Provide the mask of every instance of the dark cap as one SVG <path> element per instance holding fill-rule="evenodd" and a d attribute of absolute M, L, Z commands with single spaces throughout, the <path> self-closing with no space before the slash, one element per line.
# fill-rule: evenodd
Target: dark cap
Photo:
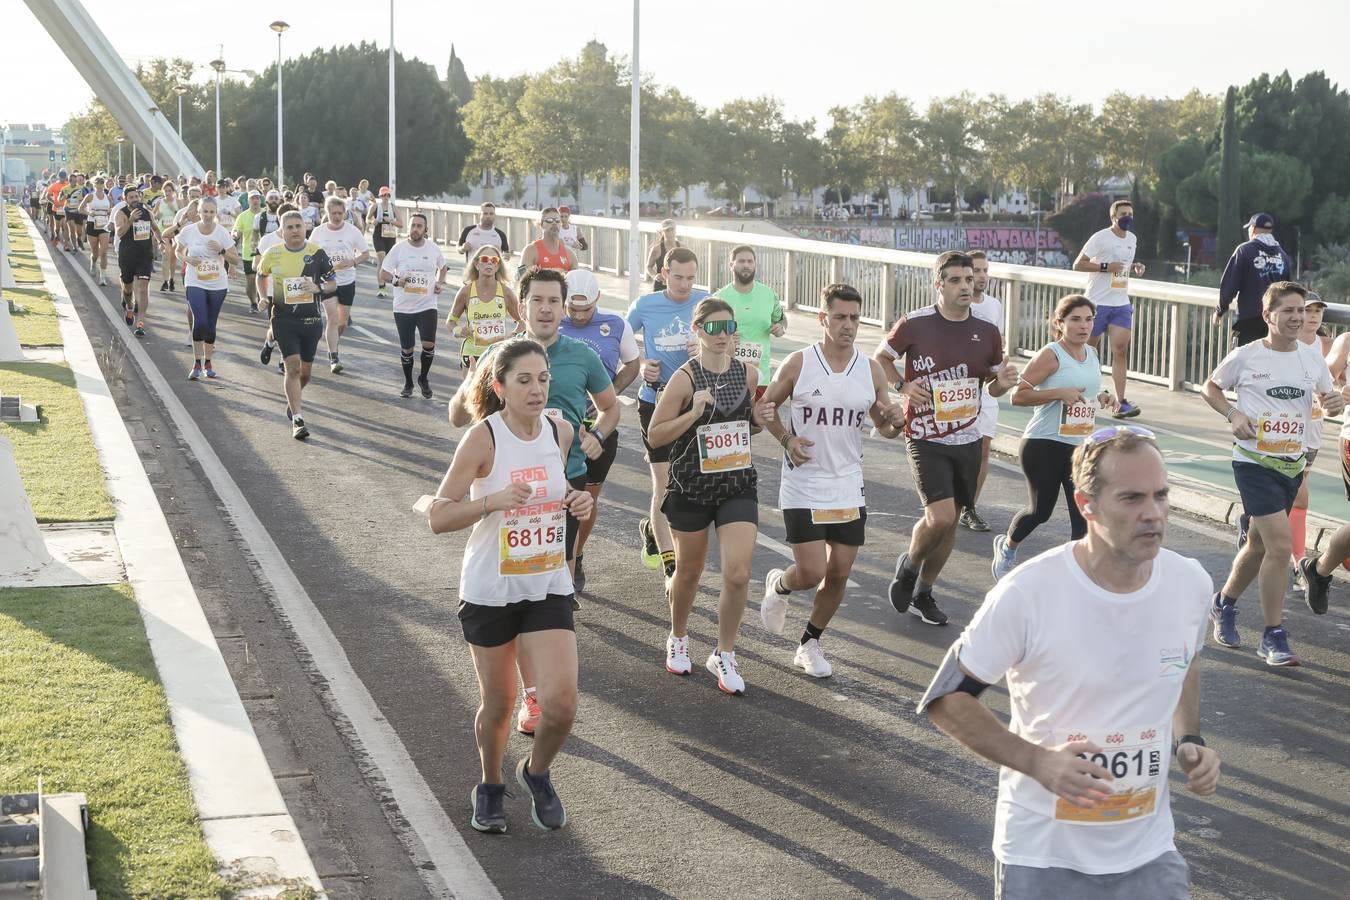
<path fill-rule="evenodd" d="M 1273 217 L 1267 213 L 1255 213 L 1243 227 L 1248 228 L 1254 227 L 1266 229 L 1273 229 L 1275 225 Z"/>

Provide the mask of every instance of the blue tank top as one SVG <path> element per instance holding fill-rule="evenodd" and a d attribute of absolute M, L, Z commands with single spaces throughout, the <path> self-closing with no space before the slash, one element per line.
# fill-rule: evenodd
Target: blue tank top
<path fill-rule="evenodd" d="M 620 365 L 620 343 L 626 323 L 622 316 L 597 310 L 588 324 L 584 326 L 578 326 L 572 323 L 570 317 L 564 316 L 560 326 L 561 333 L 569 337 L 582 341 L 596 352 L 612 381 Z"/>
<path fill-rule="evenodd" d="M 1096 408 L 1096 397 L 1101 389 L 1102 377 L 1099 359 L 1095 350 L 1087 345 L 1085 359 L 1080 363 L 1057 341 L 1049 345 L 1058 359 L 1058 369 L 1036 387 L 1041 391 L 1072 387 L 1082 390 L 1086 401 L 1080 408 L 1066 409 L 1062 402 L 1056 401 L 1034 407 L 1033 414 L 1024 431 L 1024 438 L 1051 439 L 1074 445 L 1082 444 L 1095 427 L 1091 421 Z"/>

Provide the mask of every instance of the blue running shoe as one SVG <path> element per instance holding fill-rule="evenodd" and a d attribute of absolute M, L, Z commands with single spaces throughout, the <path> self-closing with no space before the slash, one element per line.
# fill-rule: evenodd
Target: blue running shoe
<path fill-rule="evenodd" d="M 1016 548 L 1008 546 L 1008 539 L 1006 534 L 998 534 L 993 541 L 993 558 L 991 564 L 991 572 L 995 581 L 999 581 L 1017 565 Z"/>
<path fill-rule="evenodd" d="M 1212 600 L 1210 611 L 1210 617 L 1214 624 L 1213 634 L 1214 638 L 1219 644 L 1230 647 L 1237 647 L 1241 645 L 1241 641 L 1236 625 L 1237 609 L 1236 604 L 1220 604 L 1220 594 L 1216 593 Z"/>
<path fill-rule="evenodd" d="M 1125 419 L 1140 416 L 1141 410 L 1137 405 L 1122 399 L 1116 412 L 1113 416 L 1118 419 Z"/>
<path fill-rule="evenodd" d="M 528 757 L 521 759 L 516 769 L 517 781 L 530 795 L 532 800 L 532 819 L 539 828 L 545 830 L 558 830 L 566 824 L 567 819 L 564 807 L 552 785 L 549 771 L 538 777 L 530 774 L 527 769 Z"/>
<path fill-rule="evenodd" d="M 1299 662 L 1289 647 L 1287 631 L 1280 625 L 1266 630 L 1262 637 L 1258 646 L 1257 653 L 1270 666 L 1299 666 Z"/>

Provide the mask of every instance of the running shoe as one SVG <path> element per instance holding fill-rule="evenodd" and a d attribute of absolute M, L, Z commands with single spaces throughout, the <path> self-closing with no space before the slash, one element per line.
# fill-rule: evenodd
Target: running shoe
<path fill-rule="evenodd" d="M 422 396 L 426 399 L 431 399 L 433 396 L 433 392 L 426 377 L 419 377 L 417 381 Z"/>
<path fill-rule="evenodd" d="M 642 545 L 641 558 L 644 565 L 654 571 L 661 569 L 661 558 L 649 517 L 642 517 L 638 524 Z"/>
<path fill-rule="evenodd" d="M 378 289 L 377 296 L 378 298 L 383 299 L 387 298 L 386 290 L 383 286 Z"/>
<path fill-rule="evenodd" d="M 189 380 L 195 381 L 201 378 L 203 373 L 202 367 L 198 364 L 194 364 L 194 365 L 188 376 Z"/>
<path fill-rule="evenodd" d="M 1141 410 L 1137 405 L 1122 399 L 1118 409 L 1114 415 L 1115 418 L 1120 419 L 1132 418 L 1140 415 Z"/>
<path fill-rule="evenodd" d="M 1236 625 L 1236 620 L 1238 612 L 1236 604 L 1220 604 L 1220 594 L 1216 593 L 1213 597 L 1209 611 L 1210 617 L 1214 624 L 1213 631 L 1213 636 L 1216 642 L 1222 645 L 1230 647 L 1237 647 L 1241 645 L 1240 637 Z"/>
<path fill-rule="evenodd" d="M 167 279 L 162 281 L 159 291 L 163 292 L 167 292 L 169 288 L 169 283 Z"/>
<path fill-rule="evenodd" d="M 216 371 L 209 365 L 203 368 L 204 374 L 207 379 L 214 379 L 218 377 Z"/>
<path fill-rule="evenodd" d="M 306 426 L 302 417 L 297 416 L 292 419 L 293 433 L 293 437 L 298 440 L 303 440 L 309 437 L 310 433 Z"/>
<path fill-rule="evenodd" d="M 256 314 L 259 310 L 258 304 L 255 302 L 250 302 L 249 306 L 249 310 L 250 314 Z"/>
<path fill-rule="evenodd" d="M 406 384 L 400 391 L 399 396 L 402 398 L 409 398 L 412 396 L 413 388 L 411 384 Z"/>
<path fill-rule="evenodd" d="M 574 560 L 574 572 L 573 576 L 574 592 L 578 594 L 584 591 L 586 582 L 586 577 L 583 565 L 583 556 L 577 555 Z"/>
<path fill-rule="evenodd" d="M 100 270 L 98 277 L 98 284 L 101 286 L 107 286 L 106 274 Z"/>
<path fill-rule="evenodd" d="M 265 366 L 269 364 L 273 353 L 274 345 L 265 341 L 259 353 L 260 362 Z"/>
<path fill-rule="evenodd" d="M 1256 652 L 1271 667 L 1287 666 L 1296 666 L 1301 665 L 1289 647 L 1287 631 L 1281 625 L 1264 631 Z"/>
<path fill-rule="evenodd" d="M 1236 543 L 1236 550 L 1241 551 L 1248 539 L 1248 535 L 1250 524 L 1250 518 L 1245 512 L 1239 515 L 1238 524 L 1238 531 Z"/>
<path fill-rule="evenodd" d="M 993 541 L 993 558 L 991 562 L 991 572 L 995 581 L 999 581 L 1016 566 L 1016 547 L 1008 547 L 1008 538 L 1006 534 L 998 534 Z"/>
<path fill-rule="evenodd" d="M 970 530 L 976 532 L 987 532 L 991 529 L 988 524 L 973 507 L 968 507 L 962 510 L 959 520 L 960 524 Z"/>
<path fill-rule="evenodd" d="M 125 324 L 131 328 L 134 324 L 134 306 L 129 305 L 124 298 L 123 304 Z"/>
<path fill-rule="evenodd" d="M 745 687 L 745 683 L 739 674 L 734 652 L 721 652 L 714 650 L 708 658 L 705 664 L 705 668 L 718 679 L 718 688 L 725 693 L 738 696 L 743 695 Z"/>
<path fill-rule="evenodd" d="M 679 639 L 672 634 L 667 637 L 666 648 L 666 669 L 673 674 L 684 676 L 690 673 L 692 667 L 688 652 L 688 636 Z"/>
<path fill-rule="evenodd" d="M 343 371 L 343 365 L 340 361 L 337 353 L 330 353 L 330 372 L 333 374 L 337 374 Z"/>
<path fill-rule="evenodd" d="M 541 715 L 535 692 L 525 692 L 523 701 L 519 710 L 517 718 L 517 731 L 522 734 L 533 737 Z"/>
<path fill-rule="evenodd" d="M 948 616 L 939 609 L 933 598 L 931 591 L 927 591 L 913 597 L 908 612 L 912 615 L 919 618 L 926 624 L 937 626 L 944 626 L 948 620 Z"/>
<path fill-rule="evenodd" d="M 794 664 L 803 669 L 805 673 L 813 677 L 820 678 L 829 677 L 832 673 L 832 667 L 822 652 L 817 639 L 811 638 L 805 643 L 799 645 L 794 655 Z"/>
<path fill-rule="evenodd" d="M 895 610 L 899 613 L 905 613 L 909 608 L 918 576 L 918 572 L 911 572 L 906 568 L 909 558 L 907 553 L 901 555 L 897 561 L 895 578 L 890 582 L 888 590 L 890 602 Z"/>
<path fill-rule="evenodd" d="M 471 804 L 472 810 L 471 825 L 475 830 L 485 833 L 501 834 L 508 830 L 504 808 L 504 799 L 507 793 L 504 784 L 487 784 L 479 783 L 474 789 L 471 795 Z"/>
<path fill-rule="evenodd" d="M 789 595 L 780 593 L 778 589 L 786 570 L 780 569 L 771 569 L 765 578 L 765 590 L 760 612 L 765 629 L 774 635 L 781 635 L 785 626 Z"/>
<path fill-rule="evenodd" d="M 1317 557 L 1305 557 L 1299 561 L 1298 570 L 1303 577 L 1304 583 L 1305 599 L 1309 608 L 1314 614 L 1322 615 L 1328 611 L 1328 595 L 1332 579 L 1332 575 L 1322 576 L 1317 570 Z"/>
<path fill-rule="evenodd" d="M 531 775 L 528 770 L 528 758 L 521 760 L 517 767 L 517 782 L 530 794 L 532 802 L 531 816 L 536 825 L 543 830 L 556 830 L 565 826 L 567 819 L 563 804 L 553 788 L 549 771 L 540 776 Z"/>
<path fill-rule="evenodd" d="M 139 337 L 143 337 L 147 334 L 143 325 L 139 325 L 135 327 L 134 332 L 135 336 Z"/>

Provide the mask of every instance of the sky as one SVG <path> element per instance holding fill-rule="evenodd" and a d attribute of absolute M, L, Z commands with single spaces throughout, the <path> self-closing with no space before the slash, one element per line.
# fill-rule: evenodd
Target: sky
<path fill-rule="evenodd" d="M 1350 89 L 1350 57 L 1343 45 L 1350 28 L 1350 0 L 1288 0 L 1277 5 L 1251 0 L 1141 0 L 1104 6 L 1064 0 L 967 0 L 957 4 L 918 0 L 837 0 L 828 4 L 754 0 L 689 0 L 659 4 L 648 1 L 642 7 L 640 67 L 661 85 L 676 87 L 710 109 L 739 96 L 776 95 L 791 118 L 828 121 L 828 108 L 896 90 L 923 107 L 931 97 L 967 90 L 980 94 L 1000 92 L 1016 100 L 1049 91 L 1096 104 L 1114 91 L 1178 97 L 1195 87 L 1214 94 L 1266 71 L 1301 75 L 1320 68 L 1335 82 Z M 208 62 L 222 53 L 229 68 L 260 70 L 275 60 L 278 43 L 268 24 L 279 17 L 292 25 L 282 39 L 286 56 L 363 40 L 389 45 L 389 7 L 384 1 L 242 0 L 208 6 L 174 0 L 85 0 L 85 7 L 128 63 L 160 56 L 183 56 L 201 64 L 196 80 L 211 81 Z M 632 0 L 518 0 L 502 5 L 431 0 L 395 0 L 395 43 L 400 52 L 432 64 L 443 77 L 452 42 L 471 77 L 541 71 L 596 38 L 618 56 L 631 54 Z M 18 91 L 12 78 L 0 96 L 0 121 L 60 124 L 87 105 L 93 93 L 27 8 L 25 0 L 0 0 L 7 72 L 42 73 Z"/>

